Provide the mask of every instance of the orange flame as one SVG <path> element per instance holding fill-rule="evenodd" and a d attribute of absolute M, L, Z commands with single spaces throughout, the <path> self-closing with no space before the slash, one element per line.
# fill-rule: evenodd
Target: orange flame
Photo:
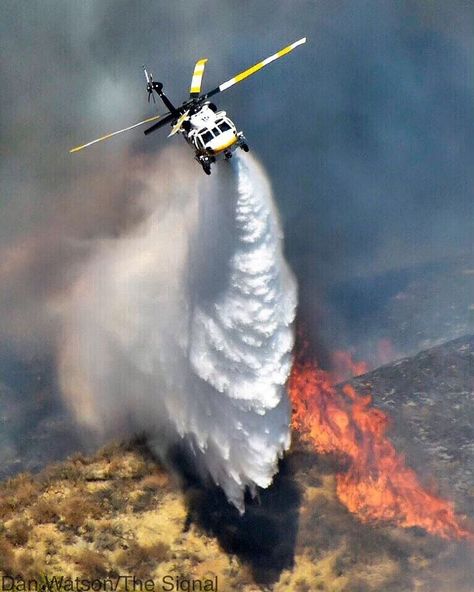
<path fill-rule="evenodd" d="M 318 453 L 334 453 L 348 462 L 348 471 L 337 475 L 337 494 L 341 502 L 363 521 L 389 521 L 403 527 L 417 526 L 446 539 L 462 538 L 474 540 L 474 534 L 463 527 L 450 502 L 441 499 L 424 489 L 414 471 L 406 466 L 403 457 L 399 455 L 385 433 L 390 421 L 385 413 L 371 406 L 371 397 L 359 395 L 351 385 L 344 385 L 342 394 L 334 388 L 331 375 L 317 367 L 313 360 L 304 360 L 302 356 L 295 361 L 289 381 L 289 392 L 293 407 L 292 427 L 299 431 L 303 439 L 312 445 Z"/>
<path fill-rule="evenodd" d="M 352 352 L 343 350 L 336 350 L 331 357 L 332 365 L 331 378 L 333 383 L 338 383 L 354 376 L 358 376 L 364 374 L 369 371 L 369 365 L 364 361 L 360 361 L 358 362 L 354 360 Z"/>

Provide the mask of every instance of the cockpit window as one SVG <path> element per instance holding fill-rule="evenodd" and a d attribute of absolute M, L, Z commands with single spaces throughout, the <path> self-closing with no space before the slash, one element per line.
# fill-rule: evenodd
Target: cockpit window
<path fill-rule="evenodd" d="M 201 137 L 204 143 L 206 144 L 212 140 L 213 139 L 213 135 L 212 134 L 210 131 L 207 131 L 201 135 Z"/>
<path fill-rule="evenodd" d="M 219 136 L 221 132 L 220 132 L 218 128 L 216 127 L 217 128 L 213 128 L 212 131 L 215 137 Z"/>
<path fill-rule="evenodd" d="M 227 122 L 223 121 L 219 123 L 219 129 L 223 132 L 227 131 L 231 129 L 230 125 Z"/>

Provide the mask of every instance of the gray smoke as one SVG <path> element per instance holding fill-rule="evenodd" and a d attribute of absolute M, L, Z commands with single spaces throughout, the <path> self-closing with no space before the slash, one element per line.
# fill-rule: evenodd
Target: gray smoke
<path fill-rule="evenodd" d="M 203 87 L 211 88 L 289 42 L 307 34 L 306 46 L 218 97 L 218 101 L 245 131 L 252 149 L 257 151 L 272 179 L 286 237 L 286 254 L 300 282 L 300 305 L 316 332 L 333 346 L 367 329 L 367 322 L 356 326 L 353 319 L 384 292 L 376 281 L 363 299 L 358 291 L 347 307 L 332 292 L 334 287 L 351 288 L 364 279 L 472 250 L 474 208 L 472 159 L 474 151 L 473 21 L 471 4 L 465 0 L 340 1 L 322 0 L 269 1 L 237 3 L 229 0 L 188 0 L 177 3 L 142 0 L 139 10 L 134 0 L 84 0 L 80 2 L 3 0 L 0 24 L 0 44 L 2 49 L 0 132 L 2 138 L 0 248 L 34 236 L 44 248 L 44 235 L 53 234 L 46 243 L 50 265 L 34 264 L 27 279 L 11 289 L 36 325 L 39 317 L 33 309 L 36 282 L 45 287 L 39 305 L 43 304 L 49 285 L 63 287 L 64 273 L 85 256 L 63 246 L 64 239 L 116 236 L 136 220 L 133 202 L 125 185 L 126 153 L 131 146 L 139 156 L 164 146 L 166 140 L 158 134 L 145 139 L 139 130 L 71 158 L 67 149 L 153 114 L 154 105 L 147 107 L 141 65 L 146 62 L 176 103 L 184 100 L 196 58 L 209 57 Z M 0 302 L 3 319 L 11 317 L 10 297 Z"/>
<path fill-rule="evenodd" d="M 171 445 L 183 440 L 196 457 L 196 463 L 205 475 L 210 475 L 241 511 L 245 489 L 270 485 L 278 459 L 289 446 L 290 409 L 284 386 L 290 370 L 293 335 L 291 327 L 296 307 L 295 283 L 281 252 L 281 232 L 266 175 L 252 157 L 235 156 L 231 163 L 216 165 L 213 176 L 196 184 L 195 173 L 174 178 L 171 196 L 161 184 L 165 162 L 147 178 L 147 188 L 140 198 L 151 209 L 145 221 L 130 233 L 102 244 L 80 276 L 67 307 L 64 333 L 59 350 L 61 389 L 80 423 L 100 439 L 146 431 L 158 453 L 164 454 Z"/>

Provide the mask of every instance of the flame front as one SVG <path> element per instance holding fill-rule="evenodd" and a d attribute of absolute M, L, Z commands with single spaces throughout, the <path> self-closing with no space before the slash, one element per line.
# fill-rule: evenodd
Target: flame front
<path fill-rule="evenodd" d="M 390 421 L 385 413 L 371 406 L 371 397 L 359 395 L 351 385 L 344 385 L 342 394 L 333 386 L 334 380 L 329 373 L 318 368 L 314 361 L 303 355 L 296 358 L 289 381 L 289 392 L 293 407 L 292 427 L 300 433 L 303 440 L 311 444 L 318 453 L 334 453 L 348 463 L 347 471 L 337 475 L 337 494 L 341 502 L 363 521 L 389 521 L 403 527 L 420 527 L 431 533 L 446 539 L 464 538 L 473 540 L 474 535 L 462 525 L 451 503 L 437 497 L 424 489 L 414 471 L 405 465 L 404 458 L 398 454 L 385 433 Z"/>
<path fill-rule="evenodd" d="M 354 361 L 353 354 L 351 351 L 341 350 L 336 350 L 331 357 L 332 366 L 331 377 L 331 381 L 335 384 L 346 380 L 354 376 L 362 375 L 369 371 L 369 365 L 364 361 Z"/>

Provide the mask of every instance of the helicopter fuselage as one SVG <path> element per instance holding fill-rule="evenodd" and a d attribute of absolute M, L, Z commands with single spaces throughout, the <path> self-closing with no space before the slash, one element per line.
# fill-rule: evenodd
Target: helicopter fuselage
<path fill-rule="evenodd" d="M 206 164 L 210 164 L 216 161 L 220 157 L 228 160 L 231 156 L 233 151 L 240 147 L 247 151 L 248 149 L 245 138 L 242 132 L 238 131 L 232 120 L 227 116 L 225 111 L 217 111 L 213 104 L 205 103 L 194 113 L 189 118 L 185 125 L 181 130 L 186 140 L 195 150 L 195 157 L 206 171 Z"/>

